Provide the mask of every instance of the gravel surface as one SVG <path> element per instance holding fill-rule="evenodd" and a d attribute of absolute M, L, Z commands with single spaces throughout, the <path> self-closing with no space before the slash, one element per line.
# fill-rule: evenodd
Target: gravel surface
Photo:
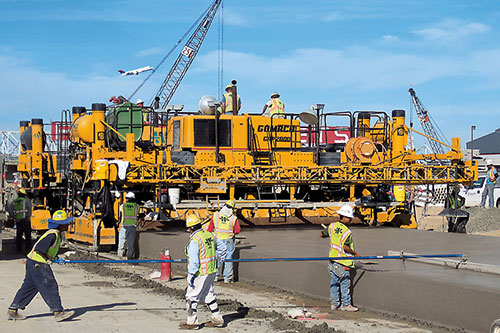
<path fill-rule="evenodd" d="M 500 209 L 494 208 L 489 208 L 471 207 L 466 209 L 469 214 L 469 220 L 466 225 L 466 229 L 467 233 L 475 233 L 486 232 L 494 230 L 500 230 Z"/>

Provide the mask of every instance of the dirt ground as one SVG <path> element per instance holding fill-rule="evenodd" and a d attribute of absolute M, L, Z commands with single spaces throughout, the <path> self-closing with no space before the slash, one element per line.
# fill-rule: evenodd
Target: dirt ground
<path fill-rule="evenodd" d="M 15 322 L 0 319 L 0 332 L 26 331 L 51 332 L 67 331 L 76 332 L 178 332 L 178 325 L 184 321 L 186 315 L 184 298 L 185 276 L 180 272 L 174 275 L 174 281 L 167 282 L 151 279 L 150 275 L 159 264 L 144 266 L 125 264 L 108 265 L 96 264 L 75 264 L 57 265 L 53 264 L 52 268 L 58 281 L 62 300 L 65 308 L 75 310 L 75 316 L 68 321 L 59 323 L 55 322 L 48 308 L 39 295 L 32 302 L 23 313 L 28 316 L 28 320 Z M 334 332 L 378 332 L 382 333 L 403 332 L 441 332 L 441 329 L 422 326 L 417 324 L 362 311 L 356 313 L 332 312 L 325 302 L 301 297 L 254 285 L 239 282 L 231 285 L 216 283 L 216 292 L 221 310 L 225 320 L 225 328 L 202 327 L 202 331 L 241 332 Z M 4 250 L 0 255 L 2 266 L 0 289 L 0 304 L 6 310 L 20 285 L 24 276 L 24 257 L 14 253 L 14 244 L 12 239 L 7 239 L 4 243 Z M 287 311 L 304 306 L 313 313 L 315 319 L 295 320 L 287 318 Z M 206 306 L 200 306 L 199 315 L 201 322 L 209 320 L 210 314 Z M 79 252 L 77 258 L 89 258 L 89 254 Z M 115 258 L 111 254 L 107 258 Z"/>

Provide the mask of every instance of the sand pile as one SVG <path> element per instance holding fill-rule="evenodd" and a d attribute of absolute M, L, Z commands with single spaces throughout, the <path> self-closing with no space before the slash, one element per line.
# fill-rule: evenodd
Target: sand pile
<path fill-rule="evenodd" d="M 500 230 L 500 209 L 494 208 L 488 208 L 473 207 L 465 209 L 469 214 L 469 220 L 466 225 L 467 233 L 473 233 L 486 232 L 494 230 Z"/>

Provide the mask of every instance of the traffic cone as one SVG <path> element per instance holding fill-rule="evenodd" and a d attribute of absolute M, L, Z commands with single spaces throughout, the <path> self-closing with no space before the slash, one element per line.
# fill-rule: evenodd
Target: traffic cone
<path fill-rule="evenodd" d="M 161 265 L 161 273 L 160 280 L 170 281 L 172 279 L 171 262 L 162 262 Z M 161 258 L 161 260 L 171 260 L 171 257 L 168 249 L 167 249 L 162 253 Z"/>

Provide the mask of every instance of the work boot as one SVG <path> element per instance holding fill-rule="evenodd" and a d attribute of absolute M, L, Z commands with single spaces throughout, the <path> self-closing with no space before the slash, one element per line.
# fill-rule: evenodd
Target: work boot
<path fill-rule="evenodd" d="M 205 325 L 208 327 L 222 327 L 224 324 L 225 323 L 223 318 L 219 311 L 215 313 L 213 313 L 211 318 L 211 322 L 206 323 Z"/>
<path fill-rule="evenodd" d="M 359 310 L 358 308 L 351 305 L 347 306 L 341 306 L 340 309 L 341 311 L 354 312 L 358 311 Z"/>
<path fill-rule="evenodd" d="M 26 318 L 27 317 L 23 315 L 19 313 L 18 314 L 18 309 L 8 309 L 8 320 L 25 320 Z"/>
<path fill-rule="evenodd" d="M 68 311 L 62 310 L 64 311 L 60 311 L 54 312 L 54 317 L 57 322 L 60 322 L 65 320 L 73 316 L 75 312 L 73 310 L 69 311 Z"/>

